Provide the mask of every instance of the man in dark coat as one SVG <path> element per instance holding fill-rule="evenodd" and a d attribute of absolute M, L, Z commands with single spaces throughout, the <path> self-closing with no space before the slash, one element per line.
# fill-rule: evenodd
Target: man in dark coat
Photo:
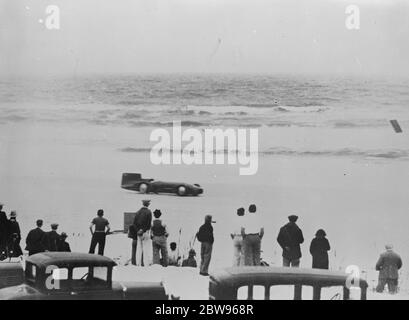
<path fill-rule="evenodd" d="M 36 223 L 37 227 L 29 232 L 26 239 L 26 249 L 29 253 L 29 255 L 32 255 L 38 253 L 43 252 L 46 250 L 45 243 L 46 241 L 45 232 L 41 229 L 43 224 L 43 220 L 40 219 L 36 221 Z"/>
<path fill-rule="evenodd" d="M 58 243 L 60 239 L 60 235 L 57 233 L 58 225 L 59 224 L 54 223 L 52 224 L 51 225 L 51 231 L 47 232 L 46 233 L 46 250 L 49 251 L 54 252 L 58 251 Z"/>
<path fill-rule="evenodd" d="M 136 255 L 137 243 L 138 239 L 137 232 L 135 229 L 135 225 L 133 224 L 132 223 L 129 227 L 128 232 L 128 238 L 132 239 L 131 254 L 131 263 L 132 265 L 136 265 Z"/>
<path fill-rule="evenodd" d="M 283 255 L 283 266 L 288 267 L 299 267 L 300 261 L 302 255 L 300 246 L 304 241 L 302 230 L 298 226 L 296 223 L 298 216 L 294 215 L 290 215 L 288 218 L 289 222 L 281 228 L 278 235 L 277 240 L 279 244 L 283 250 L 282 257 Z"/>
<path fill-rule="evenodd" d="M 136 266 L 147 266 L 151 265 L 152 261 L 152 241 L 150 235 L 150 231 L 152 224 L 152 211 L 148 208 L 150 204 L 150 200 L 142 200 L 143 207 L 137 212 L 135 216 L 133 225 L 135 230 L 137 234 L 136 255 Z"/>
<path fill-rule="evenodd" d="M 329 263 L 328 252 L 330 249 L 330 245 L 328 240 L 327 240 L 325 231 L 323 229 L 319 229 L 316 233 L 315 238 L 311 241 L 310 248 L 310 252 L 312 256 L 312 268 L 325 269 L 329 269 Z"/>
<path fill-rule="evenodd" d="M 20 245 L 21 237 L 21 233 L 19 224 L 16 219 L 17 215 L 16 211 L 11 211 L 9 221 L 9 257 L 19 257 L 23 255 L 22 249 L 21 249 Z"/>
<path fill-rule="evenodd" d="M 156 209 L 153 213 L 155 218 L 152 222 L 151 232 L 153 255 L 153 264 L 160 264 L 165 267 L 168 265 L 167 237 L 169 236 L 166 224 L 160 218 L 162 214 L 160 210 Z"/>
<path fill-rule="evenodd" d="M 70 246 L 68 242 L 66 240 L 68 236 L 67 235 L 65 232 L 62 232 L 60 236 L 59 240 L 57 244 L 57 248 L 59 252 L 71 252 Z"/>
<path fill-rule="evenodd" d="M 8 249 L 9 229 L 9 222 L 6 214 L 3 210 L 2 212 L 3 206 L 3 204 L 0 204 L 0 260 L 7 258 L 8 253 Z"/>
<path fill-rule="evenodd" d="M 205 215 L 205 223 L 200 227 L 198 232 L 197 232 L 196 236 L 199 242 L 201 242 L 201 254 L 200 275 L 208 276 L 208 270 L 211 258 L 214 240 L 212 223 L 214 223 L 211 215 Z"/>
<path fill-rule="evenodd" d="M 393 246 L 389 244 L 385 246 L 386 250 L 385 252 L 381 254 L 376 264 L 376 270 L 379 271 L 379 277 L 378 284 L 376 288 L 376 292 L 383 292 L 385 286 L 387 283 L 389 293 L 393 294 L 397 293 L 398 283 L 398 277 L 399 279 L 398 271 L 402 266 L 402 262 L 401 258 L 398 254 L 393 251 Z"/>

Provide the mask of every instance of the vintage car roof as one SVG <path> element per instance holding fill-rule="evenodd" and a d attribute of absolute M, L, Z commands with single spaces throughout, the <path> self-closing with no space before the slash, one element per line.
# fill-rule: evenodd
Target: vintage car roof
<path fill-rule="evenodd" d="M 314 285 L 318 284 L 322 286 L 326 286 L 345 285 L 347 280 L 350 275 L 344 272 L 319 269 L 311 269 L 282 267 L 266 267 L 262 266 L 256 267 L 247 266 L 243 267 L 237 267 L 222 269 L 211 274 L 211 281 L 223 282 L 227 285 L 241 286 L 244 284 L 251 282 L 256 285 L 262 285 L 268 283 L 274 283 L 278 284 L 287 282 L 294 283 L 302 283 L 306 285 Z M 364 279 L 360 278 L 360 287 L 367 287 L 367 283 Z"/>
<path fill-rule="evenodd" d="M 116 266 L 116 263 L 112 260 L 110 258 L 94 254 L 81 253 L 67 252 L 43 252 L 27 257 L 26 261 L 31 263 L 39 267 L 43 267 L 44 268 L 50 265 L 54 265 L 58 267 L 71 266 Z"/>

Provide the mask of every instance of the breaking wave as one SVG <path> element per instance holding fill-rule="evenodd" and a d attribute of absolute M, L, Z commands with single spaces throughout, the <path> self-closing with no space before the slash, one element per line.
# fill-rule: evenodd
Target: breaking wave
<path fill-rule="evenodd" d="M 383 150 L 363 150 L 347 148 L 336 150 L 298 150 L 283 148 L 269 148 L 269 149 L 257 152 L 262 156 L 290 156 L 313 157 L 349 157 L 369 159 L 371 158 L 386 159 L 398 159 L 409 160 L 409 150 L 391 150 L 387 151 Z M 127 147 L 118 150 L 122 152 L 145 153 L 151 152 L 152 148 L 146 147 L 141 148 Z M 217 154 L 237 154 L 243 152 L 239 150 L 213 149 L 210 153 Z M 161 149 L 156 151 L 167 153 L 177 152 L 171 149 Z M 180 149 L 179 152 L 183 152 Z"/>

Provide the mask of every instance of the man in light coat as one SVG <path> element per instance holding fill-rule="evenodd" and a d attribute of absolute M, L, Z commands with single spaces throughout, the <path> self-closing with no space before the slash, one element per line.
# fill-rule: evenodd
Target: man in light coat
<path fill-rule="evenodd" d="M 255 204 L 250 204 L 244 223 L 241 229 L 241 232 L 243 240 L 243 257 L 245 266 L 259 266 L 261 262 L 261 242 L 264 235 L 264 228 L 261 223 L 258 213 L 256 213 L 257 209 Z"/>
<path fill-rule="evenodd" d="M 234 227 L 231 234 L 230 235 L 233 241 L 233 267 L 237 266 L 241 266 L 244 264 L 243 251 L 243 238 L 241 232 L 241 228 L 243 227 L 244 223 L 244 218 L 245 210 L 244 208 L 241 208 L 237 209 L 237 216 L 235 219 L 234 223 Z"/>
<path fill-rule="evenodd" d="M 150 200 L 142 200 L 143 207 L 136 213 L 134 220 L 134 227 L 137 233 L 136 259 L 136 266 L 150 266 L 152 263 L 152 242 L 150 234 L 152 223 L 152 211 L 148 208 L 150 204 Z"/>

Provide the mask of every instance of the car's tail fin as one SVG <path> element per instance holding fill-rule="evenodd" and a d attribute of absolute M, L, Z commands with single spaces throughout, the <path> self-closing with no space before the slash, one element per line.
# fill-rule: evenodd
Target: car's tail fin
<path fill-rule="evenodd" d="M 136 182 L 141 180 L 142 178 L 141 174 L 137 173 L 123 173 L 122 176 L 121 187 L 126 189 L 126 188 L 131 186 Z"/>

